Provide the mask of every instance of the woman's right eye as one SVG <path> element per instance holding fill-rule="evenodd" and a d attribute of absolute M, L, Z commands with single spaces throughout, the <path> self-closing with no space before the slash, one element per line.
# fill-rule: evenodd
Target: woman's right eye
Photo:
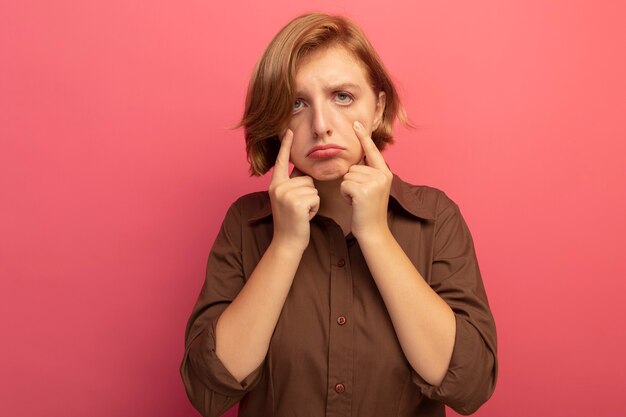
<path fill-rule="evenodd" d="M 295 111 L 300 110 L 298 109 L 302 108 L 303 104 L 302 100 L 298 99 L 297 98 L 294 102 L 293 109 Z"/>

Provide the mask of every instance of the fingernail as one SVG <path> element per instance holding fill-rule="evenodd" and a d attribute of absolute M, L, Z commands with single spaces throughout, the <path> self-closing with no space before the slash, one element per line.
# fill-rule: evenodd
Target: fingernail
<path fill-rule="evenodd" d="M 354 124 L 354 128 L 358 130 L 362 128 L 363 127 L 361 123 L 359 121 L 355 121 Z"/>

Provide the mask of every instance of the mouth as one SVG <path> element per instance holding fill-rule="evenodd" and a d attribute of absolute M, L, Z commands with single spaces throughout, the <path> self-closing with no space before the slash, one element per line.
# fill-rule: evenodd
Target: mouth
<path fill-rule="evenodd" d="M 340 153 L 345 149 L 337 145 L 330 144 L 324 145 L 316 146 L 311 149 L 307 155 L 307 157 L 314 159 L 320 159 L 334 157 Z"/>

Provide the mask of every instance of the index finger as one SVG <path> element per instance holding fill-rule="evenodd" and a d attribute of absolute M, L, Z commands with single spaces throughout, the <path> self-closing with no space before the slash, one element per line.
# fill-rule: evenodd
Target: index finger
<path fill-rule="evenodd" d="M 289 179 L 289 165 L 290 153 L 293 136 L 293 132 L 289 129 L 287 129 L 283 136 L 280 147 L 279 152 L 277 156 L 272 175 L 272 180 L 276 180 L 283 181 Z"/>
<path fill-rule="evenodd" d="M 366 160 L 367 165 L 376 168 L 387 168 L 386 163 L 382 155 L 370 136 L 366 132 L 363 126 L 359 121 L 354 121 L 354 129 L 358 138 L 360 141 L 365 154 Z"/>

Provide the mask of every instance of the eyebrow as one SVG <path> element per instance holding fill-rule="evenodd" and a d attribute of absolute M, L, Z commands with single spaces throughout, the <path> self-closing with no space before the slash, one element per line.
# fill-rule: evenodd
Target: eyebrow
<path fill-rule="evenodd" d="M 327 91 L 352 90 L 356 90 L 358 92 L 360 92 L 362 88 L 358 85 L 350 82 L 343 82 L 345 83 L 331 84 L 330 84 L 324 87 L 324 90 Z M 300 96 L 306 94 L 301 90 L 297 90 L 296 95 Z"/>

